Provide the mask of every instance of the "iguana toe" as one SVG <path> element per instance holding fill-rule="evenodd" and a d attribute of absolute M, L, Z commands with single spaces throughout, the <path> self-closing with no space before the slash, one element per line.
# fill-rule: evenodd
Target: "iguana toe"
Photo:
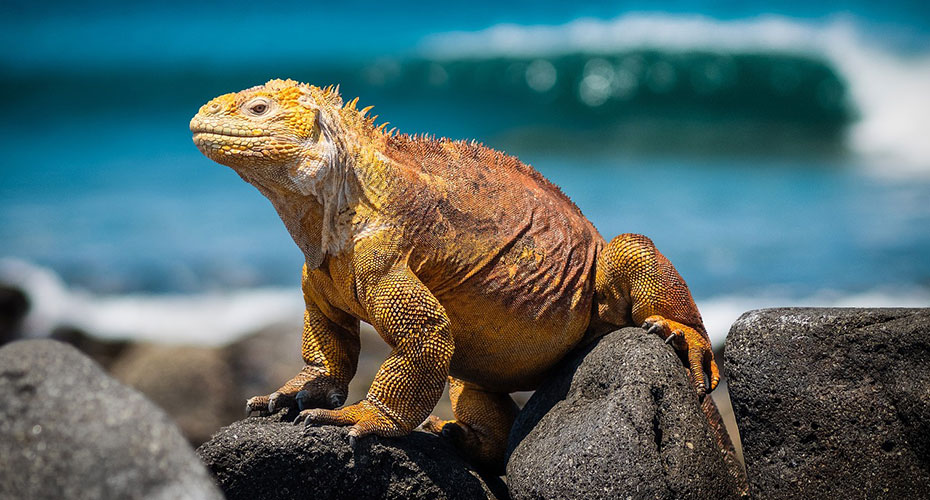
<path fill-rule="evenodd" d="M 640 326 L 649 334 L 657 334 L 661 331 L 662 327 L 659 323 L 653 323 L 648 319 Z"/>
<path fill-rule="evenodd" d="M 719 370 L 715 362 L 710 342 L 705 333 L 699 331 L 687 325 L 666 319 L 658 315 L 654 315 L 647 318 L 641 327 L 649 334 L 656 334 L 675 349 L 683 359 L 689 368 L 691 383 L 700 398 L 717 387 L 720 378 Z M 710 374 L 709 379 L 705 376 L 705 372 Z"/>
<path fill-rule="evenodd" d="M 283 409 L 289 409 L 294 407 L 296 403 L 294 397 L 280 392 L 275 392 L 270 395 L 268 399 L 268 413 L 273 414 Z"/>
<path fill-rule="evenodd" d="M 289 410 L 295 407 L 298 403 L 294 396 L 280 392 L 275 392 L 266 396 L 256 396 L 247 400 L 245 409 L 247 417 L 257 412 L 261 416 L 265 416 L 277 413 L 282 410 Z"/>
<path fill-rule="evenodd" d="M 431 415 L 422 425 L 423 430 L 453 441 L 458 440 L 464 437 L 464 429 L 454 420 L 445 420 L 433 415 Z"/>
<path fill-rule="evenodd" d="M 247 400 L 245 410 L 246 418 L 257 412 L 260 415 L 265 415 L 269 414 L 269 396 L 256 396 Z"/>
<path fill-rule="evenodd" d="M 294 421 L 295 425 L 302 422 L 305 426 L 318 425 L 344 425 L 351 426 L 347 435 L 359 438 L 369 434 L 375 434 L 388 437 L 403 435 L 412 430 L 403 427 L 381 411 L 376 405 L 367 400 L 363 400 L 358 403 L 333 410 L 320 408 L 309 409 L 301 411 Z"/>
<path fill-rule="evenodd" d="M 332 409 L 337 408 L 345 402 L 346 392 L 340 389 L 331 389 L 324 398 L 314 396 L 310 391 L 304 390 L 299 391 L 295 396 L 296 403 L 298 410 L 302 411 L 306 409 L 321 407 Z"/>
<path fill-rule="evenodd" d="M 439 435 L 446 424 L 452 421 L 442 419 L 434 415 L 431 415 L 422 423 L 421 428 L 425 431 Z"/>

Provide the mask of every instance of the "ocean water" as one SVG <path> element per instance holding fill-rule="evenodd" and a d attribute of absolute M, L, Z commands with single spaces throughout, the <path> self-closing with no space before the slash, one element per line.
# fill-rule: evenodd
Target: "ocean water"
<path fill-rule="evenodd" d="M 177 2 L 125 5 L 113 2 L 43 5 L 13 2 L 0 5 L 0 87 L 6 99 L 0 129 L 0 279 L 28 288 L 35 307 L 26 327 L 36 336 L 63 322 L 105 335 L 218 344 L 272 322 L 300 316 L 300 255 L 269 203 L 228 169 L 210 162 L 193 147 L 187 123 L 200 105 L 216 95 L 284 76 L 324 86 L 333 83 L 403 132 L 476 139 L 520 157 L 562 187 L 607 238 L 629 231 L 649 235 L 687 280 L 717 344 L 742 310 L 775 305 L 930 306 L 930 9 L 920 3 L 731 3 L 677 2 L 670 11 L 654 12 L 648 3 L 613 6 L 540 2 L 499 5 L 479 1 L 442 9 L 348 3 L 293 10 L 292 6 L 232 1 L 191 6 Z"/>

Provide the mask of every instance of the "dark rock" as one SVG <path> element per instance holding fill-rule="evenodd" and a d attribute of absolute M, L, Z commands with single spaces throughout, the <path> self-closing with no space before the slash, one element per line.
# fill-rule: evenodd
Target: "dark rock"
<path fill-rule="evenodd" d="M 740 496 L 745 484 L 731 450 L 726 450 L 718 440 L 725 431 L 711 426 L 676 354 L 656 336 L 645 334 L 640 328 L 625 328 L 610 334 L 565 360 L 536 392 L 517 417 L 509 442 L 508 484 L 512 498 L 648 498 L 673 499 L 696 498 L 732 498 Z"/>
<path fill-rule="evenodd" d="M 13 342 L 0 349 L 0 467 L 0 492 L 4 498 L 44 498 L 95 499 L 100 498 L 217 499 L 221 496 L 194 452 L 165 414 L 139 394 L 103 373 L 99 366 L 70 346 L 50 339 Z"/>
<path fill-rule="evenodd" d="M 930 309 L 883 309 L 789 308 L 751 311 L 744 314 L 732 327 L 724 350 L 733 404 L 741 432 L 745 460 L 752 494 L 760 498 L 930 498 Z"/>
<path fill-rule="evenodd" d="M 244 400 L 239 396 L 236 381 L 222 349 L 204 346 L 185 346 L 146 344 L 131 346 L 111 367 L 110 371 L 114 377 L 141 392 L 167 412 L 175 421 L 185 436 L 194 446 L 198 446 L 209 439 L 220 428 L 242 417 Z"/>
<path fill-rule="evenodd" d="M 300 350 L 301 326 L 298 321 L 272 325 L 222 347 L 156 344 L 98 338 L 72 327 L 58 327 L 52 334 L 53 338 L 73 345 L 106 368 L 118 380 L 138 390 L 163 409 L 175 420 L 182 432 L 194 446 L 199 446 L 222 427 L 242 418 L 245 401 L 252 396 L 270 394 L 304 368 Z M 362 337 L 368 344 L 360 362 L 359 372 L 349 386 L 356 400 L 363 398 L 378 368 L 390 349 L 377 334 L 363 328 Z"/>
<path fill-rule="evenodd" d="M 19 289 L 8 285 L 0 284 L 0 346 L 19 337 L 21 324 L 30 308 L 29 300 L 25 293 Z"/>
<path fill-rule="evenodd" d="M 489 494 L 476 472 L 443 440 L 433 435 L 417 431 L 400 438 L 365 437 L 359 440 L 354 451 L 349 447 L 344 428 L 330 426 L 308 427 L 292 425 L 287 416 L 249 417 L 223 429 L 197 451 L 214 475 L 229 500 L 244 499 L 248 500 L 306 498 L 383 498 L 406 499 L 461 498 L 488 498 Z"/>

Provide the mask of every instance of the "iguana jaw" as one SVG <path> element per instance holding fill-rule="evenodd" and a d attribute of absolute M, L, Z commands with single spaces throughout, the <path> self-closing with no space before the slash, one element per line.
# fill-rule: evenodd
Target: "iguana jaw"
<path fill-rule="evenodd" d="M 218 163 L 228 166 L 242 173 L 273 163 L 278 164 L 293 162 L 300 149 L 297 141 L 262 127 L 258 124 L 245 122 L 240 117 L 230 116 L 210 116 L 199 113 L 190 121 L 190 129 L 193 135 L 193 142 L 204 155 Z"/>
<path fill-rule="evenodd" d="M 273 80 L 261 86 L 217 97 L 203 106 L 189 123 L 194 143 L 205 156 L 236 171 L 242 178 L 260 190 L 272 203 L 305 255 L 309 268 L 319 267 L 324 255 L 338 253 L 351 240 L 354 229 L 350 207 L 355 201 L 356 191 L 353 176 L 354 159 L 360 141 L 367 141 L 373 132 L 370 119 L 365 119 L 352 101 L 351 109 L 345 109 L 337 92 L 333 88 L 323 89 L 291 81 Z M 346 132 L 346 115 L 354 127 Z"/>
<path fill-rule="evenodd" d="M 191 128 L 193 135 L 193 141 L 200 151 L 209 158 L 219 163 L 234 168 L 238 165 L 231 156 L 238 155 L 249 157 L 261 157 L 262 143 L 268 141 L 268 136 L 262 135 L 254 136 L 248 136 L 234 133 L 230 134 L 216 132 L 214 128 L 208 125 L 204 126 L 197 124 L 197 126 L 192 119 Z"/>

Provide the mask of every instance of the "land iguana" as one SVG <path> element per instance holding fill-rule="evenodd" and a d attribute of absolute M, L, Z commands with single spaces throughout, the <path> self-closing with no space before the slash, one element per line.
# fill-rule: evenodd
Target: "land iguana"
<path fill-rule="evenodd" d="M 699 311 L 679 273 L 645 235 L 623 234 L 607 243 L 566 194 L 526 163 L 478 143 L 399 134 L 380 125 L 352 100 L 344 105 L 337 87 L 321 88 L 288 80 L 272 80 L 263 85 L 219 96 L 204 105 L 190 123 L 194 143 L 206 157 L 230 167 L 271 201 L 305 258 L 301 284 L 306 305 L 302 342 L 303 370 L 275 392 L 247 400 L 247 412 L 271 413 L 298 406 L 297 423 L 347 425 L 350 445 L 364 435 L 400 436 L 420 426 L 449 438 L 467 457 L 489 469 L 502 471 L 507 437 L 518 409 L 510 392 L 535 389 L 551 368 L 576 346 L 622 326 L 638 325 L 670 342 L 690 369 L 690 380 L 700 397 L 717 385 L 719 374 Z M 355 375 L 360 348 L 359 321 L 369 322 L 393 349 L 378 372 L 365 399 L 344 407 L 349 380 Z M 430 415 L 448 380 L 454 420 L 444 421 Z"/>

